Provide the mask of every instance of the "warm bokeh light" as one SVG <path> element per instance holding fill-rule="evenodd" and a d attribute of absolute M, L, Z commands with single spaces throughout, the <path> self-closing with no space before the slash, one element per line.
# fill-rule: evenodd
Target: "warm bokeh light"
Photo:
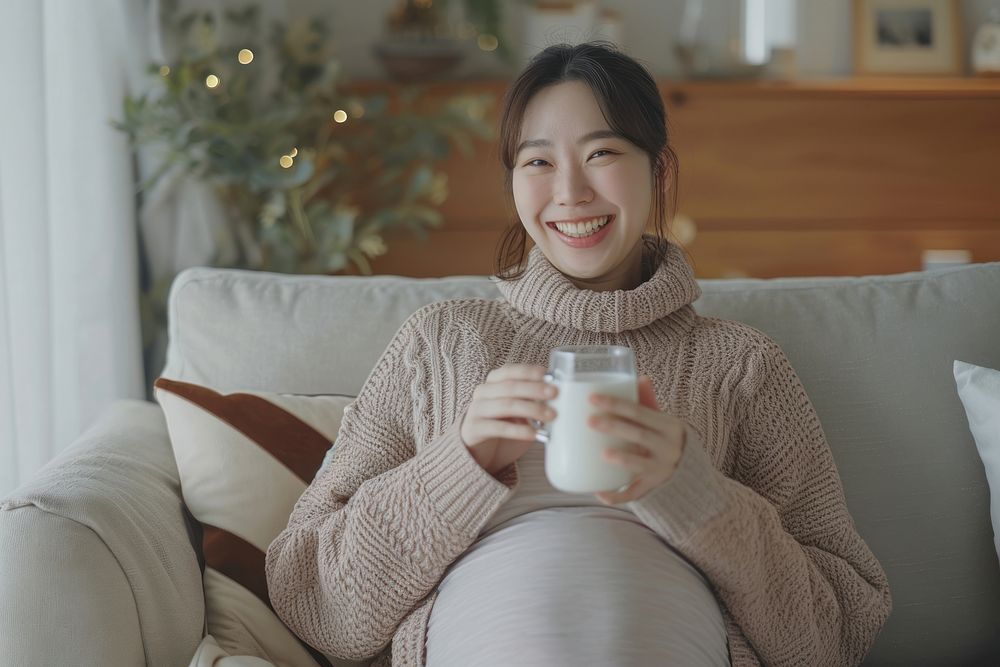
<path fill-rule="evenodd" d="M 338 123 L 343 123 L 348 119 L 348 115 L 344 110 L 340 109 L 333 113 L 333 119 Z"/>
<path fill-rule="evenodd" d="M 254 55 L 252 51 L 244 48 L 239 51 L 238 55 L 238 59 L 239 63 L 245 65 L 250 63 L 254 59 Z"/>
<path fill-rule="evenodd" d="M 499 39 L 494 35 L 485 33 L 478 36 L 477 40 L 477 44 L 480 49 L 487 52 L 496 50 L 499 45 Z"/>
<path fill-rule="evenodd" d="M 433 0 L 414 0 L 414 6 L 419 9 L 429 9 L 433 4 Z"/>
<path fill-rule="evenodd" d="M 170 67 L 166 65 L 162 65 L 159 69 L 159 74 L 164 77 L 169 76 L 170 72 L 171 72 Z"/>
<path fill-rule="evenodd" d="M 288 155 L 283 155 L 279 160 L 280 166 L 287 169 L 293 166 L 294 162 L 293 158 Z"/>
<path fill-rule="evenodd" d="M 218 76 L 212 74 L 207 76 L 205 81 L 205 85 L 210 88 L 216 88 L 220 84 L 220 80 Z"/>
<path fill-rule="evenodd" d="M 293 147 L 293 148 L 288 155 L 293 158 L 297 157 L 298 152 L 297 148 Z"/>

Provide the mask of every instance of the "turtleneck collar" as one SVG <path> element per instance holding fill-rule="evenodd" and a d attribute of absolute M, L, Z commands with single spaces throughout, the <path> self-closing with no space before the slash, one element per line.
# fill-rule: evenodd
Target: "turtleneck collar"
<path fill-rule="evenodd" d="M 599 292 L 576 287 L 568 278 L 549 262 L 538 246 L 533 246 L 529 253 L 524 274 L 517 280 L 505 281 L 496 276 L 490 278 L 514 309 L 527 316 L 554 324 L 592 332 L 617 333 L 641 328 L 690 304 L 700 296 L 701 291 L 680 247 L 651 235 L 644 235 L 644 267 L 653 257 L 648 246 L 663 243 L 666 247 L 666 256 L 650 277 L 634 289 Z"/>

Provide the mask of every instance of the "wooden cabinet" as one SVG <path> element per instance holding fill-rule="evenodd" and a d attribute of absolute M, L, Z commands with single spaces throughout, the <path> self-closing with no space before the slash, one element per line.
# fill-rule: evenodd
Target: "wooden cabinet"
<path fill-rule="evenodd" d="M 797 82 L 660 82 L 673 143 L 680 160 L 678 212 L 694 224 L 676 229 L 693 260 L 698 277 L 751 276 L 858 275 L 920 270 L 924 250 L 968 249 L 973 261 L 1000 261 L 1000 81 L 967 79 L 847 79 Z M 443 165 L 449 176 L 450 197 L 442 208 L 447 222 L 424 242 L 405 235 L 388 237 L 389 253 L 374 263 L 376 273 L 421 276 L 491 273 L 497 240 L 505 226 L 514 220 L 512 207 L 504 201 L 502 172 L 493 143 L 481 141 L 472 160 L 456 155 Z M 507 81 L 434 83 L 430 95 L 446 95 L 461 91 L 493 93 L 499 106 Z M 392 84 L 360 84 L 361 91 L 388 90 Z"/>

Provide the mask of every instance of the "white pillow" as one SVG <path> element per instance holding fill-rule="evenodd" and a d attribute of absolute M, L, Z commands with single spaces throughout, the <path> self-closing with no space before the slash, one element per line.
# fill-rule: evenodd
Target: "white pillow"
<path fill-rule="evenodd" d="M 975 440 L 980 457 L 984 465 L 991 496 L 991 513 L 995 547 L 1000 560 L 1000 371 L 974 365 L 956 360 L 952 366 L 959 396 L 965 409 L 971 432 Z"/>
<path fill-rule="evenodd" d="M 203 577 L 209 642 L 203 642 L 203 658 L 212 660 L 225 655 L 242 658 L 246 665 L 275 664 L 284 667 L 309 667 L 358 664 L 325 656 L 299 640 L 272 611 L 267 593 L 263 559 L 269 544 L 285 528 L 294 505 L 319 470 L 338 433 L 344 409 L 354 398 L 343 396 L 309 396 L 258 392 L 218 393 L 207 387 L 160 377 L 155 383 L 155 394 L 165 416 L 180 479 L 181 491 L 186 506 L 202 526 L 205 566 Z"/>
<path fill-rule="evenodd" d="M 254 656 L 231 656 L 221 648 L 213 636 L 210 634 L 205 636 L 191 660 L 188 667 L 275 667 L 274 663 Z"/>
<path fill-rule="evenodd" d="M 253 656 L 243 655 L 231 655 L 223 649 L 213 635 L 207 634 L 203 639 L 187 667 L 283 667 L 267 660 Z M 369 665 L 369 661 L 360 662 L 331 659 L 329 663 L 335 667 L 363 667 Z"/>

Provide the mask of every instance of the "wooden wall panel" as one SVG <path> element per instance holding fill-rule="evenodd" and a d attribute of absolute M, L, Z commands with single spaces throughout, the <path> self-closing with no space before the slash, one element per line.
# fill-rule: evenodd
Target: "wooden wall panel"
<path fill-rule="evenodd" d="M 700 98 L 693 94 L 688 102 L 672 108 L 675 143 L 681 165 L 680 210 L 693 217 L 740 219 L 820 217 L 846 219 L 996 219 L 1000 174 L 1000 114 L 998 100 L 810 99 L 768 99 L 736 96 Z"/>
<path fill-rule="evenodd" d="M 687 244 L 699 277 L 878 274 L 921 269 L 921 253 L 927 249 L 968 249 L 976 261 L 1000 261 L 1000 81 L 961 79 L 848 79 L 792 83 L 746 82 L 661 82 L 681 169 L 677 210 L 694 221 L 695 237 Z M 503 176 L 493 141 L 478 141 L 472 159 L 455 154 L 443 166 L 449 177 L 450 196 L 442 208 L 447 223 L 424 243 L 408 235 L 386 238 L 391 252 L 373 263 L 375 272 L 417 276 L 491 273 L 497 240 L 513 215 L 501 189 Z M 446 96 L 461 91 L 492 94 L 499 103 L 507 81 L 435 84 L 429 94 Z M 391 84 L 371 83 L 361 89 L 390 89 Z M 496 107 L 489 120 L 496 124 Z"/>
<path fill-rule="evenodd" d="M 449 197 L 440 208 L 449 229 L 464 230 L 502 230 L 515 216 L 512 203 L 506 203 L 503 191 L 504 173 L 496 154 L 496 147 L 492 142 L 476 141 L 476 155 L 470 159 L 460 155 L 452 155 L 442 166 L 448 175 Z"/>
<path fill-rule="evenodd" d="M 487 275 L 493 273 L 495 251 L 501 232 L 494 230 L 474 230 L 452 229 L 449 225 L 448 229 L 430 231 L 426 240 L 417 239 L 408 233 L 386 237 L 386 243 L 390 250 L 387 255 L 375 259 L 372 265 L 374 273 L 420 277 L 436 277 L 452 275 Z"/>
<path fill-rule="evenodd" d="M 970 250 L 974 262 L 1000 261 L 1000 224 L 993 228 L 886 229 L 738 229 L 701 229 L 693 242 L 685 245 L 698 277 L 752 277 L 870 275 L 921 270 L 924 250 Z M 494 272 L 494 260 L 499 231 L 439 230 L 430 233 L 426 242 L 401 235 L 388 241 L 392 252 L 373 264 L 375 273 L 421 277 L 452 275 L 484 275 Z"/>
<path fill-rule="evenodd" d="M 900 229 L 878 230 L 731 230 L 700 233 L 694 242 L 687 246 L 697 275 L 707 277 L 753 277 L 871 275 L 922 270 L 923 250 L 971 250 L 973 262 L 1000 260 L 1000 228 L 994 229 L 940 229 L 906 230 Z"/>

